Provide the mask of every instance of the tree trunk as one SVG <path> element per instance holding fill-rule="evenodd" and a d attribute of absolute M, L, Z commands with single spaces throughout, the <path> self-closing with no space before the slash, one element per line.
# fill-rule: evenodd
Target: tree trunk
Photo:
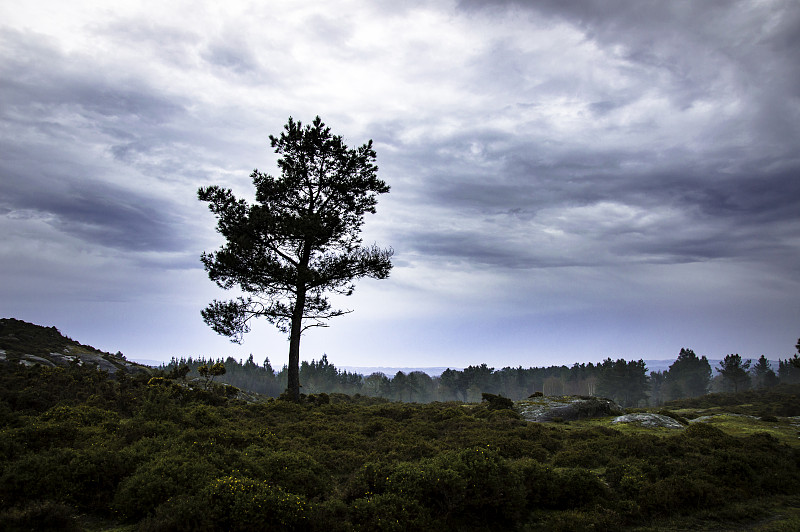
<path fill-rule="evenodd" d="M 296 300 L 291 323 L 289 355 L 287 392 L 290 400 L 295 402 L 299 402 L 300 398 L 299 362 L 300 354 L 300 342 L 302 330 L 302 321 L 305 302 L 305 287 L 298 287 L 297 299 Z"/>
<path fill-rule="evenodd" d="M 296 298 L 291 321 L 287 392 L 291 401 L 300 402 L 300 397 L 299 360 L 300 356 L 300 342 L 302 331 L 302 324 L 306 301 L 307 281 L 307 271 L 311 253 L 311 242 L 306 241 L 303 246 L 303 250 L 297 267 Z"/>

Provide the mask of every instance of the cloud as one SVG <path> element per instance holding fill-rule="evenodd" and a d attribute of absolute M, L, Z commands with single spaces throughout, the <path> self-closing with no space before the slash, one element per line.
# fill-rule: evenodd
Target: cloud
<path fill-rule="evenodd" d="M 791 305 L 778 296 L 796 286 L 800 227 L 800 65 L 795 58 L 800 26 L 800 8 L 795 1 L 674 2 L 468 1 L 454 2 L 228 3 L 223 10 L 212 4 L 119 5 L 113 12 L 79 2 L 68 6 L 33 3 L 0 10 L 0 150 L 0 222 L 13 237 L 0 255 L 5 278 L 35 293 L 37 275 L 91 291 L 91 277 L 108 286 L 129 287 L 151 304 L 128 309 L 145 317 L 168 299 L 183 300 L 193 320 L 212 293 L 173 281 L 183 273 L 199 283 L 198 255 L 219 245 L 212 216 L 196 198 L 196 187 L 218 183 L 251 200 L 250 170 L 277 173 L 266 136 L 278 133 L 288 115 L 308 123 L 317 113 L 352 146 L 374 138 L 381 175 L 392 187 L 365 226 L 365 241 L 394 246 L 396 267 L 390 280 L 364 289 L 362 304 L 375 331 L 397 327 L 395 319 L 419 333 L 418 346 L 481 343 L 460 337 L 490 313 L 492 325 L 474 332 L 496 340 L 508 319 L 508 348 L 520 353 L 525 345 L 526 315 L 548 325 L 530 326 L 537 336 L 585 328 L 601 335 L 600 322 L 622 334 L 626 319 L 657 335 L 659 318 L 684 331 L 725 322 L 693 314 L 682 323 L 683 306 L 745 322 L 728 310 L 749 301 L 760 313 L 775 300 L 774 323 L 793 317 Z M 96 288 L 94 298 L 128 302 L 120 288 Z M 578 340 L 550 337 L 540 341 L 551 348 Z M 383 311 L 389 316 L 385 329 L 375 322 Z M 12 269 L 13 248 L 25 251 Z"/>

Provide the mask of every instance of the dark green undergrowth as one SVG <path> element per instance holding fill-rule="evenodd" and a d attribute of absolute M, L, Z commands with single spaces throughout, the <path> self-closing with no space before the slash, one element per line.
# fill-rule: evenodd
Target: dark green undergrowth
<path fill-rule="evenodd" d="M 162 379 L 133 378 L 113 379 L 88 367 L 48 368 L 0 364 L 0 521 L 8 530 L 79 529 L 82 522 L 130 525 L 145 531 L 194 530 L 583 530 L 646 529 L 668 521 L 690 528 L 699 523 L 757 521 L 766 515 L 743 510 L 742 501 L 783 501 L 786 507 L 800 490 L 800 452 L 765 433 L 736 438 L 711 425 L 695 423 L 672 435 L 632 434 L 606 427 L 566 430 L 561 425 L 525 423 L 498 398 L 475 406 L 456 403 L 407 404 L 333 394 L 313 396 L 299 404 L 278 400 L 247 404 L 226 397 L 222 389 L 197 390 Z"/>
<path fill-rule="evenodd" d="M 666 403 L 665 407 L 672 409 L 706 409 L 711 410 L 723 408 L 725 412 L 763 417 L 774 416 L 800 416 L 800 384 L 780 384 L 770 388 L 749 390 L 736 393 L 720 393 L 710 394 L 700 397 L 674 400 Z"/>

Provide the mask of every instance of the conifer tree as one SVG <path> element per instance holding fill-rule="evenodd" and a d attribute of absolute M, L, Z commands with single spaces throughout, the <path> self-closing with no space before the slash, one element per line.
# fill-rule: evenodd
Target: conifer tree
<path fill-rule="evenodd" d="M 751 381 L 747 371 L 751 364 L 751 360 L 743 361 L 740 355 L 736 354 L 729 354 L 720 362 L 719 370 L 725 383 L 729 389 L 732 387 L 734 393 L 748 389 Z"/>
<path fill-rule="evenodd" d="M 690 349 L 682 348 L 677 359 L 669 368 L 665 375 L 666 388 L 670 399 L 676 399 L 684 397 L 696 397 L 706 394 L 711 379 L 712 371 L 710 364 L 705 356 L 699 357 Z"/>
<path fill-rule="evenodd" d="M 254 170 L 251 175 L 256 191 L 254 205 L 235 197 L 231 190 L 215 186 L 199 188 L 198 196 L 218 218 L 217 230 L 228 242 L 215 252 L 202 254 L 202 259 L 210 279 L 223 289 L 239 288 L 250 296 L 227 301 L 214 301 L 202 311 L 203 320 L 217 332 L 240 343 L 252 317 L 263 317 L 289 335 L 288 397 L 296 402 L 300 396 L 299 363 L 301 334 L 310 327 L 327 325 L 327 320 L 350 311 L 333 308 L 328 299 L 328 293 L 351 295 L 354 289 L 353 279 L 367 277 L 385 279 L 390 273 L 392 250 L 362 245 L 360 235 L 365 213 L 374 213 L 378 194 L 389 193 L 389 186 L 377 177 L 376 154 L 370 141 L 355 149 L 348 148 L 340 136 L 333 135 L 319 117 L 306 127 L 290 118 L 279 137 L 270 136 L 271 146 L 280 157 L 278 163 L 281 174 L 278 178 Z"/>

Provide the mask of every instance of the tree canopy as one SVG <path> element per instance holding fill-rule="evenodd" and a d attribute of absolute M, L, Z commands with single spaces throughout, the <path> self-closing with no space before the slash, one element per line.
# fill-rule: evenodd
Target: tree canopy
<path fill-rule="evenodd" d="M 299 399 L 299 350 L 301 333 L 311 326 L 326 326 L 328 319 L 345 314 L 348 310 L 333 308 L 327 298 L 330 293 L 349 295 L 354 291 L 353 280 L 365 277 L 384 279 L 390 274 L 393 250 L 363 245 L 360 235 L 365 213 L 376 213 L 377 195 L 389 192 L 390 187 L 377 177 L 376 155 L 371 140 L 357 148 L 348 148 L 340 136 L 333 135 L 319 117 L 306 126 L 290 117 L 279 137 L 270 135 L 271 146 L 279 157 L 280 176 L 276 177 L 254 170 L 251 175 L 256 191 L 254 205 L 234 196 L 231 190 L 215 186 L 199 188 L 198 196 L 218 218 L 217 230 L 227 242 L 215 252 L 202 254 L 202 261 L 211 280 L 224 289 L 238 288 L 250 295 L 226 301 L 215 300 L 202 311 L 203 320 L 219 333 L 241 342 L 252 318 L 263 317 L 290 336 L 288 393 L 291 399 Z"/>
<path fill-rule="evenodd" d="M 669 398 L 695 397 L 703 395 L 707 392 L 712 373 L 710 364 L 705 356 L 699 357 L 690 349 L 682 348 L 677 359 L 669 368 L 665 376 L 665 382 Z"/>
<path fill-rule="evenodd" d="M 646 365 L 643 360 L 633 361 L 627 361 L 620 359 L 613 361 L 607 357 L 598 367 L 600 371 L 597 386 L 597 394 L 614 400 L 623 406 L 636 406 L 647 397 L 647 392 L 649 385 L 646 370 Z"/>
<path fill-rule="evenodd" d="M 748 389 L 750 385 L 750 377 L 748 374 L 748 370 L 751 364 L 751 360 L 743 361 L 740 355 L 736 354 L 729 354 L 720 362 L 719 371 L 728 389 L 733 391 L 734 393 L 739 391 Z"/>

